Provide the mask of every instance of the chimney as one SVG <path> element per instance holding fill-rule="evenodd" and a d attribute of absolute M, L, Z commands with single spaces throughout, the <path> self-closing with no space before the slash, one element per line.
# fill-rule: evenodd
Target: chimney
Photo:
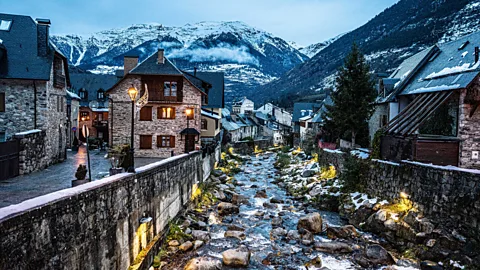
<path fill-rule="evenodd" d="M 124 56 L 124 76 L 125 76 L 133 69 L 138 65 L 138 56 Z"/>
<path fill-rule="evenodd" d="M 196 76 L 197 72 L 197 67 L 194 67 L 194 76 Z"/>
<path fill-rule="evenodd" d="M 37 18 L 36 20 L 37 24 L 37 42 L 38 56 L 46 56 L 48 52 L 49 46 L 49 28 L 51 23 L 49 19 L 41 19 Z"/>
<path fill-rule="evenodd" d="M 477 63 L 479 61 L 480 51 L 479 47 L 475 47 L 475 53 L 474 51 L 475 59 L 475 63 Z"/>
<path fill-rule="evenodd" d="M 158 51 L 157 64 L 163 64 L 165 63 L 164 50 L 165 49 L 159 49 Z"/>

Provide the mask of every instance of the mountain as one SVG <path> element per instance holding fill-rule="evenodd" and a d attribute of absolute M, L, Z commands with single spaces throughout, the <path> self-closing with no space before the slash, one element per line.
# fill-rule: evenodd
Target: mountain
<path fill-rule="evenodd" d="M 320 51 L 309 60 L 294 68 L 278 79 L 259 87 L 258 91 L 267 96 L 282 96 L 283 105 L 289 105 L 296 100 L 315 100 L 324 96 L 324 92 L 328 88 L 334 87 L 335 73 L 339 66 L 343 65 L 343 60 L 349 52 L 353 41 L 357 43 L 369 62 L 374 72 L 391 72 L 406 58 L 438 42 L 444 42 L 455 39 L 466 34 L 480 30 L 480 0 L 401 0 L 378 15 L 364 25 L 342 36 Z"/>
<path fill-rule="evenodd" d="M 301 48 L 297 49 L 301 52 L 310 58 L 314 56 L 318 53 L 326 48 L 334 42 L 346 34 L 342 34 L 335 37 L 320 43 L 312 44 L 308 46 Z"/>
<path fill-rule="evenodd" d="M 50 39 L 68 59 L 70 64 L 84 70 L 88 70 L 95 73 L 112 73 L 123 66 L 123 56 L 127 54 L 138 54 L 141 61 L 161 48 L 165 49 L 166 56 L 182 69 L 191 70 L 195 67 L 201 70 L 224 71 L 226 76 L 226 100 L 230 101 L 236 97 L 255 95 L 254 91 L 257 87 L 275 79 L 309 58 L 282 39 L 266 32 L 237 21 L 235 22 L 203 22 L 177 27 L 164 26 L 158 23 L 133 25 L 127 28 L 115 29 L 95 33 L 89 36 L 69 35 L 54 35 Z"/>

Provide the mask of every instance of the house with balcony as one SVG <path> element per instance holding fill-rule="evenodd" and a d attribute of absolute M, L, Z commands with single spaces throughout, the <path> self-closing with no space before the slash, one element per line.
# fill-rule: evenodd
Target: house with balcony
<path fill-rule="evenodd" d="M 116 75 L 84 73 L 72 73 L 70 75 L 72 87 L 71 91 L 80 97 L 79 120 L 79 128 L 82 128 L 85 124 L 89 129 L 90 138 L 96 139 L 100 142 L 108 142 L 109 135 L 113 130 L 113 126 L 109 125 L 109 99 L 105 91 L 112 87 L 119 79 Z M 81 132 L 79 132 L 78 135 L 79 140 L 84 142 L 86 141 Z"/>
<path fill-rule="evenodd" d="M 130 143 L 132 126 L 131 122 L 132 116 L 134 120 L 134 143 L 135 157 L 167 157 L 200 149 L 201 145 L 200 137 L 201 133 L 201 114 L 202 106 L 208 104 L 208 98 L 207 94 L 208 88 L 191 81 L 187 75 L 176 67 L 172 62 L 165 57 L 162 49 L 139 63 L 137 55 L 127 55 L 124 59 L 124 76 L 113 86 L 106 91 L 114 107 L 110 106 L 111 123 L 114 127 L 115 132 L 110 134 L 110 140 L 114 145 Z M 128 89 L 137 89 L 138 95 L 133 103 L 128 93 Z M 139 99 L 145 101 L 140 103 Z"/>
<path fill-rule="evenodd" d="M 24 173 L 41 168 L 66 159 L 67 102 L 66 104 L 67 88 L 70 84 L 67 59 L 49 40 L 50 20 L 46 19 L 33 19 L 28 16 L 6 14 L 0 13 L 0 142 L 8 141 L 18 135 L 23 136 L 38 132 L 45 132 L 44 141 L 36 153 L 38 160 L 35 165 L 30 168 L 21 169 Z"/>
<path fill-rule="evenodd" d="M 480 113 L 478 109 L 480 102 L 480 32 L 462 37 L 455 41 L 430 47 L 406 60 L 393 74 L 400 74 L 392 92 L 386 99 L 388 103 L 388 117 L 389 121 L 385 128 L 384 135 L 381 140 L 381 158 L 395 161 L 408 160 L 439 165 L 450 165 L 468 168 L 480 169 L 480 145 L 478 137 L 480 133 Z M 403 67 L 409 65 L 408 70 Z"/>
<path fill-rule="evenodd" d="M 232 113 L 235 114 L 249 114 L 253 112 L 254 110 L 254 102 L 245 97 L 242 98 L 237 100 L 232 103 Z"/>

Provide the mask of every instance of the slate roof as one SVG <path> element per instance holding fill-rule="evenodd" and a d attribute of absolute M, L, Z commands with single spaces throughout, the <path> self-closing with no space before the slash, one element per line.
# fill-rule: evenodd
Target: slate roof
<path fill-rule="evenodd" d="M 66 65 L 67 75 L 67 84 L 71 84 L 68 77 L 68 68 L 67 61 L 63 55 L 49 42 L 46 56 L 38 56 L 38 52 L 37 23 L 29 16 L 16 15 L 0 13 L 0 20 L 8 20 L 12 21 L 9 31 L 4 31 L 0 30 L 0 37 L 6 50 L 6 58 L 4 55 L 0 60 L 0 78 L 9 79 L 49 80 L 54 57 L 56 52 L 60 56 Z"/>
<path fill-rule="evenodd" d="M 130 72 L 130 74 L 145 75 L 183 75 L 183 72 L 178 69 L 172 62 L 165 57 L 164 64 L 157 64 L 158 53 L 156 52 L 147 58 L 133 69 Z"/>
<path fill-rule="evenodd" d="M 202 107 L 209 108 L 224 108 L 224 72 L 197 72 L 195 76 L 209 83 L 213 86 L 208 90 L 208 104 Z"/>
<path fill-rule="evenodd" d="M 90 101 L 97 100 L 97 92 L 100 88 L 106 91 L 118 82 L 118 77 L 114 75 L 101 74 L 83 73 L 70 73 L 72 87 L 77 95 L 81 88 L 85 89 L 88 93 L 87 100 L 82 100 L 81 105 L 86 107 Z"/>
<path fill-rule="evenodd" d="M 295 103 L 294 106 L 292 120 L 292 122 L 299 122 L 299 119 L 302 117 L 306 116 L 308 111 L 312 111 L 312 113 L 316 111 L 320 106 L 319 104 L 315 103 Z M 302 116 L 302 111 L 307 111 L 303 114 Z"/>
<path fill-rule="evenodd" d="M 463 37 L 455 41 L 438 45 L 439 51 L 430 58 L 412 78 L 411 82 L 402 89 L 400 95 L 404 95 L 443 91 L 448 90 L 461 89 L 467 87 L 479 73 L 480 61 L 475 64 L 475 47 L 480 46 L 480 32 L 477 32 Z"/>
<path fill-rule="evenodd" d="M 228 131 L 232 131 L 240 129 L 240 126 L 235 123 L 235 122 L 227 120 L 226 118 L 222 118 L 222 127 Z"/>

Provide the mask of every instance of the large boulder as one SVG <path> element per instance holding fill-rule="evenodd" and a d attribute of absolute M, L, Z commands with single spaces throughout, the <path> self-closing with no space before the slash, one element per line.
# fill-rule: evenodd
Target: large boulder
<path fill-rule="evenodd" d="M 189 241 L 186 242 L 179 246 L 179 249 L 185 252 L 186 251 L 187 251 L 193 248 L 193 243 Z"/>
<path fill-rule="evenodd" d="M 395 261 L 391 254 L 381 246 L 374 244 L 376 245 L 371 245 L 366 248 L 365 253 L 365 254 L 369 261 L 376 265 L 389 265 L 395 263 Z"/>
<path fill-rule="evenodd" d="M 321 233 L 322 231 L 322 219 L 320 215 L 321 214 L 314 212 L 316 213 L 311 213 L 307 215 L 300 218 L 297 225 L 297 229 L 301 229 L 302 228 L 307 230 L 313 233 Z"/>
<path fill-rule="evenodd" d="M 223 261 L 223 262 L 226 266 L 237 267 L 247 267 L 249 264 L 251 254 L 247 247 L 243 246 L 238 247 L 240 248 L 234 249 L 230 249 L 222 253 Z"/>
<path fill-rule="evenodd" d="M 231 231 L 227 231 L 224 233 L 224 237 L 227 238 L 235 238 L 240 240 L 244 240 L 246 237 L 245 233 L 242 231 L 237 231 L 233 230 Z"/>
<path fill-rule="evenodd" d="M 231 203 L 223 202 L 222 202 L 217 206 L 218 214 L 222 216 L 227 215 L 239 213 L 239 207 Z"/>
<path fill-rule="evenodd" d="M 339 227 L 328 227 L 327 230 L 327 236 L 331 239 L 335 239 L 340 238 L 344 239 L 355 238 L 359 235 L 355 227 L 351 225 L 345 225 L 347 226 Z"/>
<path fill-rule="evenodd" d="M 255 195 L 255 198 L 268 198 L 266 191 L 267 190 L 258 190 Z"/>
<path fill-rule="evenodd" d="M 218 270 L 222 269 L 222 265 L 221 261 L 218 260 L 213 258 L 207 257 L 197 257 L 199 258 L 194 258 L 190 260 L 184 268 L 184 270 Z"/>
<path fill-rule="evenodd" d="M 197 230 L 193 230 L 192 233 L 192 235 L 195 240 L 208 241 L 210 240 L 210 236 L 209 232 L 205 231 Z"/>
<path fill-rule="evenodd" d="M 341 242 L 315 242 L 314 246 L 317 251 L 334 254 L 341 253 L 349 253 L 353 252 L 352 246 L 351 248 L 349 244 L 348 244 Z"/>
<path fill-rule="evenodd" d="M 231 201 L 232 203 L 237 205 L 244 204 L 249 204 L 249 201 L 247 197 L 246 196 L 235 193 L 232 195 L 232 199 Z"/>
<path fill-rule="evenodd" d="M 319 172 L 319 168 L 317 163 L 310 163 L 312 164 L 308 164 L 304 169 L 301 174 L 302 177 L 311 177 L 315 175 L 315 174 Z"/>

